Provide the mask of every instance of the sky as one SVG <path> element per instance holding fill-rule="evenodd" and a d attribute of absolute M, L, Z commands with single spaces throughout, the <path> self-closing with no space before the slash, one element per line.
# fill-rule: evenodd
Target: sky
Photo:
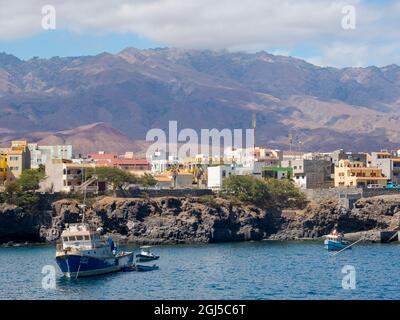
<path fill-rule="evenodd" d="M 69 56 L 92 55 L 104 52 L 116 53 L 127 47 L 135 47 L 141 49 L 161 47 L 172 47 L 253 52 L 266 51 L 275 54 L 298 57 L 320 66 L 349 67 L 383 66 L 393 64 L 400 64 L 400 1 L 392 0 L 213 0 L 25 0 L 0 0 L 0 51 L 15 55 L 22 59 L 29 59 L 33 57 L 50 58 L 54 56 Z"/>

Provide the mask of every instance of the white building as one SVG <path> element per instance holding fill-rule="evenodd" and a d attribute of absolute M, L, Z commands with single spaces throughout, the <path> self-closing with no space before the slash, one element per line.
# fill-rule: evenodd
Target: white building
<path fill-rule="evenodd" d="M 222 165 L 224 166 L 220 166 L 208 167 L 208 180 L 207 184 L 209 189 L 218 190 L 222 188 L 223 183 L 224 179 L 235 173 L 235 168 L 232 166 Z"/>
<path fill-rule="evenodd" d="M 179 163 L 179 159 L 175 156 L 171 156 L 167 153 L 163 151 L 156 151 L 148 160 L 151 165 L 151 170 L 153 174 L 160 174 L 166 172 L 171 166 L 180 164 Z"/>
<path fill-rule="evenodd" d="M 40 146 L 36 143 L 27 144 L 31 154 L 31 169 L 37 169 L 41 165 L 46 165 L 47 162 L 52 159 L 72 159 L 73 153 L 72 145 L 64 145 L 44 146 Z"/>

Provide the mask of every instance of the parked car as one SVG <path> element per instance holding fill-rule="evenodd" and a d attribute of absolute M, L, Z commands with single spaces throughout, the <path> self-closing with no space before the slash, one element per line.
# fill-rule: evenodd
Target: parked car
<path fill-rule="evenodd" d="M 368 184 L 367 187 L 369 189 L 380 189 L 384 188 L 384 186 L 377 184 Z"/>
<path fill-rule="evenodd" d="M 400 185 L 391 183 L 388 184 L 384 187 L 387 189 L 400 189 Z"/>

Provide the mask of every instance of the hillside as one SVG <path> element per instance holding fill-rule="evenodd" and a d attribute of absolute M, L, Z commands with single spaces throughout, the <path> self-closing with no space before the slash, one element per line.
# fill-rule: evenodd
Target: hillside
<path fill-rule="evenodd" d="M 290 131 L 295 137 L 295 149 L 328 151 L 339 147 L 361 151 L 384 148 L 397 148 L 400 141 L 399 113 L 397 109 L 400 103 L 400 67 L 396 66 L 340 69 L 318 67 L 296 58 L 277 56 L 262 52 L 256 54 L 174 49 L 155 49 L 141 50 L 129 48 L 117 54 L 104 53 L 93 56 L 22 60 L 7 54 L 0 54 L 0 138 L 3 142 L 12 137 L 28 136 L 35 132 L 44 133 L 43 139 L 63 139 L 64 132 L 80 138 L 73 140 L 76 148 L 86 150 L 91 142 L 97 147 L 117 140 L 105 138 L 108 134 L 90 136 L 89 140 L 80 136 L 82 126 L 106 123 L 126 137 L 121 143 L 121 148 L 135 140 L 144 140 L 147 130 L 154 128 L 166 129 L 170 120 L 177 120 L 180 128 L 250 128 L 252 111 L 257 111 L 257 138 L 259 143 L 283 149 L 288 147 Z"/>

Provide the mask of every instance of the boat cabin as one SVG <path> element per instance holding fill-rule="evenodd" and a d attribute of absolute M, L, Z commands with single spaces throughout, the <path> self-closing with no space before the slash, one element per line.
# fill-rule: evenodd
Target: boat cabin
<path fill-rule="evenodd" d="M 79 224 L 72 224 L 68 225 L 66 229 L 62 233 L 61 237 L 63 246 L 63 249 L 70 248 L 75 248 L 79 249 L 84 248 L 91 249 L 105 245 L 101 243 L 100 236 L 98 232 L 90 228 L 88 224 L 81 223 Z"/>

